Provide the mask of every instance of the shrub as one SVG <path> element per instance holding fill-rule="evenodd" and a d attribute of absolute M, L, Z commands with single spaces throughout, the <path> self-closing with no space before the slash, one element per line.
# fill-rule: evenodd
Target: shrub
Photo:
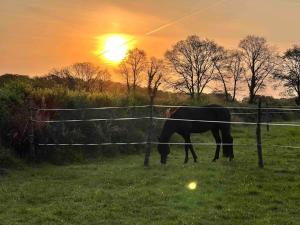
<path fill-rule="evenodd" d="M 11 150 L 8 149 L 1 146 L 0 147 L 0 169 L 3 168 L 18 168 L 22 167 L 22 165 L 21 161 L 16 158 L 12 153 Z"/>
<path fill-rule="evenodd" d="M 11 81 L 4 84 L 0 89 L 0 106 L 1 104 L 0 111 L 0 135 L 4 145 L 8 145 L 11 141 L 12 130 L 22 130 L 28 120 L 29 115 L 28 106 L 28 97 L 30 93 L 31 89 L 30 85 L 21 81 Z"/>

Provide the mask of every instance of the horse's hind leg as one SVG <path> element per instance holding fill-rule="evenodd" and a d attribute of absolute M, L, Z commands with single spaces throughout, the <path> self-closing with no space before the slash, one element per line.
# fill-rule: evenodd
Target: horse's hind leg
<path fill-rule="evenodd" d="M 216 143 L 216 148 L 215 155 L 213 161 L 214 162 L 219 159 L 219 155 L 220 149 L 221 138 L 219 133 L 219 129 L 213 129 L 212 132 L 213 135 Z"/>

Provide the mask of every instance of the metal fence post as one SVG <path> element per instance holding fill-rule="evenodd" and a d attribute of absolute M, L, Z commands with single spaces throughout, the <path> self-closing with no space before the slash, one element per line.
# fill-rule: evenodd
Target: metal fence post
<path fill-rule="evenodd" d="M 261 136 L 261 99 L 259 98 L 258 106 L 257 117 L 257 121 L 256 134 L 257 148 L 258 160 L 258 164 L 260 168 L 263 168 L 264 166 L 263 158 L 262 153 Z"/>
<path fill-rule="evenodd" d="M 150 107 L 149 118 L 149 124 L 148 133 L 147 146 L 145 154 L 144 165 L 145 166 L 149 166 L 149 162 L 152 146 L 152 141 L 153 125 L 153 100 L 150 100 L 150 104 L 149 109 Z"/>

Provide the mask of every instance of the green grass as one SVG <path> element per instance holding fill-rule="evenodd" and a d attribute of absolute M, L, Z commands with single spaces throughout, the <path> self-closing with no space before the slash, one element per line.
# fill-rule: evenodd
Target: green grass
<path fill-rule="evenodd" d="M 155 150 L 152 155 L 150 168 L 143 168 L 143 155 L 120 156 L 113 159 L 103 158 L 87 164 L 80 164 L 64 166 L 42 165 L 37 168 L 27 168 L 21 171 L 11 171 L 9 176 L 0 177 L 0 224 L 102 224 L 109 225 L 161 224 L 165 225 L 182 224 L 212 224 L 275 225 L 300 224 L 300 149 L 281 149 L 269 146 L 276 144 L 284 145 L 291 144 L 300 144 L 300 133 L 299 128 L 286 128 L 272 127 L 268 134 L 263 126 L 263 136 L 265 168 L 260 170 L 257 165 L 257 157 L 255 147 L 235 147 L 235 160 L 230 163 L 223 158 L 215 163 L 211 163 L 214 153 L 214 146 L 200 146 L 196 147 L 200 162 L 194 164 L 191 159 L 187 165 L 183 165 L 184 156 L 182 147 L 173 147 L 166 167 L 160 166 L 158 154 Z M 236 143 L 244 143 L 255 144 L 255 130 L 251 127 L 236 127 L 233 132 Z M 210 134 L 193 136 L 193 141 L 213 141 Z M 189 190 L 186 185 L 194 180 L 198 185 L 195 191 Z"/>

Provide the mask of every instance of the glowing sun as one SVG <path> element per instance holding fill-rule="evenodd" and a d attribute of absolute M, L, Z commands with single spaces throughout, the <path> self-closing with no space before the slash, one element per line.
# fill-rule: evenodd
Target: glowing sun
<path fill-rule="evenodd" d="M 127 53 L 129 49 L 129 45 L 128 44 L 129 40 L 125 36 L 117 34 L 112 34 L 114 35 L 110 35 L 105 38 L 102 52 L 105 59 L 113 63 L 118 63 L 122 61 L 126 56 Z"/>

